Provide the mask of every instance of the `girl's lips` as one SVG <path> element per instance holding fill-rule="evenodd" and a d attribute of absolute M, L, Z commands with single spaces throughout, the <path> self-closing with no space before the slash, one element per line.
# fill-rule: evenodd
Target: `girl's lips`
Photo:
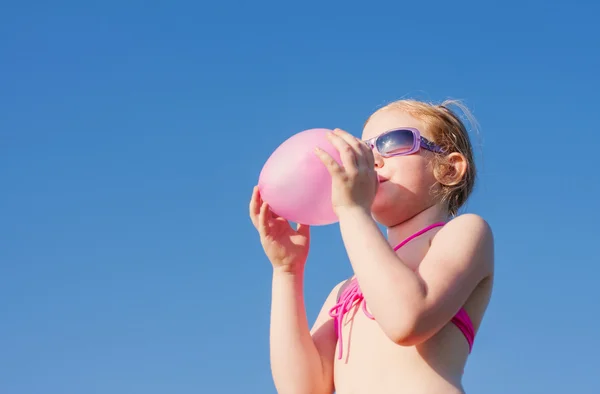
<path fill-rule="evenodd" d="M 379 175 L 378 174 L 378 179 L 379 183 L 383 183 L 387 181 L 388 179 L 383 177 Z"/>

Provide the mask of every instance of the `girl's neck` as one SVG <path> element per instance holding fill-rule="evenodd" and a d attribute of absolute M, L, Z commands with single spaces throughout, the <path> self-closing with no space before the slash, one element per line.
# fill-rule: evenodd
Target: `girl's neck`
<path fill-rule="evenodd" d="M 420 212 L 416 215 L 405 221 L 391 227 L 387 228 L 387 235 L 388 241 L 393 248 L 405 239 L 413 234 L 434 223 L 441 222 L 446 222 L 450 219 L 446 208 L 440 204 L 436 204 Z"/>

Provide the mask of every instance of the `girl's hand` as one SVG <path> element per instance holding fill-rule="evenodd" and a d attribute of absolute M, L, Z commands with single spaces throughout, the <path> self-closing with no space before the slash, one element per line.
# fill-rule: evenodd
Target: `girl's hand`
<path fill-rule="evenodd" d="M 341 167 L 328 153 L 319 148 L 316 149 L 317 155 L 327 168 L 332 177 L 332 202 L 334 210 L 339 217 L 339 211 L 345 208 L 360 208 L 370 212 L 378 187 L 378 178 L 375 170 L 374 157 L 372 150 L 362 141 L 342 130 L 336 129 L 328 135 L 329 140 L 340 153 L 342 163 Z"/>
<path fill-rule="evenodd" d="M 309 247 L 310 233 L 310 229 L 308 225 L 298 224 L 296 231 L 292 228 L 287 220 L 277 215 L 271 211 L 267 203 L 262 200 L 257 186 L 255 186 L 253 192 L 250 204 L 250 217 L 253 224 L 259 233 L 262 246 L 266 254 L 274 268 L 287 272 L 297 272 L 303 268 L 307 258 Z"/>

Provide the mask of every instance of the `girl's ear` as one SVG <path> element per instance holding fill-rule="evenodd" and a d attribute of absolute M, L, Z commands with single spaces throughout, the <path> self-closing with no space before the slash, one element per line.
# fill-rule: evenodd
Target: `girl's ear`
<path fill-rule="evenodd" d="M 454 152 L 446 156 L 443 162 L 437 165 L 434 170 L 434 176 L 443 186 L 454 186 L 460 183 L 464 177 L 468 167 L 468 162 L 462 153 Z"/>

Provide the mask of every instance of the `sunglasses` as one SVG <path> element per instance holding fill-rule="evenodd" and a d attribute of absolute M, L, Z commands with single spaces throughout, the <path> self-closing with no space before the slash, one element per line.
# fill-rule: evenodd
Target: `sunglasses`
<path fill-rule="evenodd" d="M 418 129 L 412 128 L 403 128 L 387 131 L 370 139 L 363 141 L 372 149 L 376 149 L 381 156 L 386 158 L 395 156 L 408 155 L 418 152 L 421 148 L 437 153 L 444 153 L 444 150 L 439 146 L 421 135 Z"/>

